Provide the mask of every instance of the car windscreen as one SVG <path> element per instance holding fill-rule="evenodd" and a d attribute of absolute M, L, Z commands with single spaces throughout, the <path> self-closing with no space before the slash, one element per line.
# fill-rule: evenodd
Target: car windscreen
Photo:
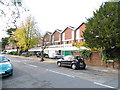
<path fill-rule="evenodd" d="M 8 62 L 8 59 L 6 57 L 2 56 L 0 56 L 0 63 L 7 62 Z"/>

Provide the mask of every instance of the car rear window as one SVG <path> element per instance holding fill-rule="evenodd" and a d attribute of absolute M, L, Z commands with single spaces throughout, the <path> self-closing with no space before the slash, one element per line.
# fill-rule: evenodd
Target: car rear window
<path fill-rule="evenodd" d="M 74 59 L 81 59 L 81 57 L 79 56 L 74 56 Z"/>

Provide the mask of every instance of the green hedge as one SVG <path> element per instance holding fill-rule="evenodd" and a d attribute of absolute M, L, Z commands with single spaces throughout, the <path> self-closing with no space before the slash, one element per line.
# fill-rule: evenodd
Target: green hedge
<path fill-rule="evenodd" d="M 23 55 L 26 57 L 27 57 L 31 56 L 28 54 Z"/>
<path fill-rule="evenodd" d="M 14 55 L 19 55 L 19 53 L 15 52 L 10 52 L 7 54 Z"/>

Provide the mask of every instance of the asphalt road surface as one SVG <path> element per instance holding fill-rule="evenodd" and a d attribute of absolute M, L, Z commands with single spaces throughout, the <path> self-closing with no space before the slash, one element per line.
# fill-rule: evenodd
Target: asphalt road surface
<path fill-rule="evenodd" d="M 117 88 L 118 86 L 118 75 L 116 74 L 105 73 L 91 70 L 88 69 L 84 70 L 72 70 L 71 68 L 67 67 L 59 67 L 55 64 L 53 64 L 42 62 L 34 61 L 25 59 L 17 58 L 9 56 L 7 56 L 11 61 L 12 65 L 13 63 L 14 69 L 13 76 L 5 77 L 2 80 L 2 88 Z"/>

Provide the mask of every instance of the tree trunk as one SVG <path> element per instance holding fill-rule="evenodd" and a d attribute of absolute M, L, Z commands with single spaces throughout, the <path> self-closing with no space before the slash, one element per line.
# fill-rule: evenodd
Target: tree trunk
<path fill-rule="evenodd" d="M 41 61 L 44 61 L 44 53 L 43 55 L 44 51 L 42 49 L 41 54 Z"/>

